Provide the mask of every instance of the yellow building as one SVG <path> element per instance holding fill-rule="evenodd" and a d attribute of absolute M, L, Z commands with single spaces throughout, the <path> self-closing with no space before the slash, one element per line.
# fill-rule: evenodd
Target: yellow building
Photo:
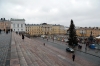
<path fill-rule="evenodd" d="M 92 31 L 92 35 L 95 37 L 99 35 L 100 35 L 100 28 L 96 27 L 81 27 L 77 29 L 76 28 L 76 32 L 78 36 L 89 37 Z"/>
<path fill-rule="evenodd" d="M 64 26 L 60 25 L 53 25 L 51 24 L 43 23 L 41 24 L 26 24 L 26 33 L 27 33 L 33 36 L 37 36 L 44 35 L 48 35 L 61 34 L 66 34 L 66 31 Z"/>
<path fill-rule="evenodd" d="M 55 35 L 60 34 L 58 35 L 62 34 L 63 35 L 67 33 L 67 31 L 64 26 L 60 25 L 56 25 L 56 24 L 52 26 L 52 34 L 57 34 Z"/>
<path fill-rule="evenodd" d="M 39 27 L 40 28 L 38 24 L 27 24 L 26 27 L 26 33 L 30 34 L 31 35 L 40 35 L 38 34 L 42 32 L 38 32 L 40 31 Z"/>
<path fill-rule="evenodd" d="M 9 20 L 5 20 L 5 18 L 1 18 L 0 23 L 0 29 L 6 31 L 6 30 L 10 30 L 11 28 L 11 22 Z"/>

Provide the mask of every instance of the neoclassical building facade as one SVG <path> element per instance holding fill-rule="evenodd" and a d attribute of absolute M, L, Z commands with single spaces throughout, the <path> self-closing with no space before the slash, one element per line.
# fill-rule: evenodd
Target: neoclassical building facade
<path fill-rule="evenodd" d="M 25 19 L 16 19 L 12 18 L 10 19 L 11 23 L 11 27 L 14 32 L 25 32 L 26 31 L 25 28 Z"/>
<path fill-rule="evenodd" d="M 26 33 L 30 34 L 31 35 L 37 35 L 35 36 L 44 35 L 53 35 L 62 34 L 66 34 L 67 31 L 64 26 L 60 25 L 56 25 L 55 23 L 55 25 L 44 23 L 40 24 L 26 24 Z"/>

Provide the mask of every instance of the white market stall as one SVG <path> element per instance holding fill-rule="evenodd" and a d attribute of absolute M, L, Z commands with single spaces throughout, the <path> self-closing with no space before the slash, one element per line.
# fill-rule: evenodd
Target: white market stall
<path fill-rule="evenodd" d="M 100 36 L 96 37 L 96 40 L 97 44 L 100 44 Z"/>
<path fill-rule="evenodd" d="M 99 36 L 95 38 L 97 39 L 96 40 L 97 44 L 96 44 L 99 50 L 100 48 L 100 36 Z"/>

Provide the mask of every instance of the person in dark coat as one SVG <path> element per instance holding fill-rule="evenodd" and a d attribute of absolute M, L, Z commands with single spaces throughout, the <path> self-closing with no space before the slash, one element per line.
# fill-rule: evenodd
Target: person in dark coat
<path fill-rule="evenodd" d="M 22 33 L 22 38 L 24 41 L 24 35 Z"/>
<path fill-rule="evenodd" d="M 47 40 L 48 42 L 48 37 Z"/>
<path fill-rule="evenodd" d="M 75 59 L 75 54 L 73 54 L 72 56 L 73 62 Z"/>
<path fill-rule="evenodd" d="M 1 33 L 1 28 L 0 30 L 0 35 Z"/>
<path fill-rule="evenodd" d="M 45 47 L 45 42 L 44 45 Z"/>

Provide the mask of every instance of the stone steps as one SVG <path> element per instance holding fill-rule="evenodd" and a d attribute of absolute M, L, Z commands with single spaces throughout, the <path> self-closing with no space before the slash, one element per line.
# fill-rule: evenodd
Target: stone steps
<path fill-rule="evenodd" d="M 11 47 L 11 57 L 10 62 L 10 66 L 20 66 L 19 62 L 18 55 L 16 48 L 15 40 L 13 39 L 15 39 L 13 35 L 12 34 L 12 38 Z"/>
<path fill-rule="evenodd" d="M 60 62 L 57 64 L 55 62 L 53 62 L 54 60 L 58 60 L 53 58 L 52 57 L 50 58 L 49 54 L 50 55 L 50 53 L 47 52 L 50 52 L 50 50 L 47 49 L 47 48 L 45 49 L 45 47 L 43 45 L 38 45 L 36 47 L 39 47 L 39 48 L 36 49 L 40 50 L 38 53 L 34 53 L 37 54 L 39 56 L 39 58 L 41 58 L 45 63 L 48 66 L 51 66 L 51 65 L 62 66 L 63 64 L 61 65 L 61 63 Z M 37 43 L 36 41 L 31 43 L 32 43 L 36 44 Z M 31 47 L 33 47 L 34 48 L 34 46 L 31 45 Z M 44 51 L 44 50 L 47 50 L 47 51 Z M 35 49 L 32 49 L 35 50 Z M 34 52 L 36 52 L 34 51 Z M 46 58 L 44 59 L 44 58 Z M 40 47 L 39 46 L 40 46 Z M 48 53 L 48 54 L 47 54 Z M 52 53 L 51 53 L 52 54 Z M 55 56 L 56 57 L 56 56 Z M 52 58 L 52 59 L 51 58 Z M 59 64 L 59 65 L 58 65 Z"/>
<path fill-rule="evenodd" d="M 70 54 L 67 55 L 67 53 L 59 49 L 54 47 L 47 44 L 45 46 L 42 44 L 44 43 L 35 39 L 30 39 L 25 37 L 25 38 L 24 42 L 21 38 L 21 36 L 17 35 L 14 33 L 13 34 L 11 46 L 11 62 L 10 60 L 11 66 L 74 66 L 75 63 L 75 66 L 83 66 L 81 65 L 82 63 L 81 58 L 76 61 L 75 61 L 74 65 L 72 59 L 72 55 Z M 87 62 L 88 63 L 83 65 L 87 66 L 88 64 L 90 62 Z M 86 60 L 83 61 L 86 62 Z"/>

